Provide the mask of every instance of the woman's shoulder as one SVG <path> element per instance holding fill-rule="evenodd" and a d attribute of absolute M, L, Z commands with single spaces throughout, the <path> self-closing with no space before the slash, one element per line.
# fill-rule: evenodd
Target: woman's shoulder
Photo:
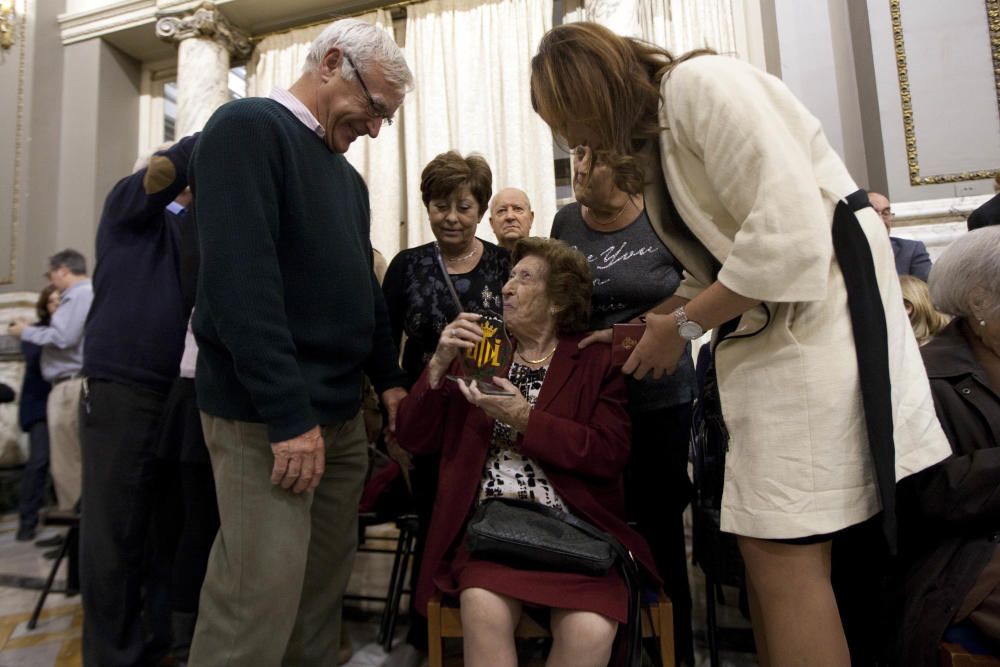
<path fill-rule="evenodd" d="M 500 267 L 504 274 L 505 279 L 511 264 L 511 256 L 508 250 L 486 240 L 477 237 L 483 245 L 483 259 L 487 261 L 493 267 Z"/>
<path fill-rule="evenodd" d="M 752 73 L 764 73 L 752 65 L 733 56 L 714 54 L 707 54 L 689 58 L 675 65 L 664 78 L 665 82 L 667 79 L 684 81 L 688 79 L 698 79 L 709 76 L 728 75 L 738 75 Z"/>
<path fill-rule="evenodd" d="M 685 93 L 689 93 L 693 100 L 706 97 L 722 96 L 728 99 L 734 91 L 746 87 L 757 88 L 769 80 L 780 81 L 766 72 L 733 56 L 721 55 L 703 55 L 690 58 L 676 65 L 661 81 L 661 95 L 669 102 L 675 102 L 684 98 Z"/>
<path fill-rule="evenodd" d="M 390 266 L 394 264 L 405 264 L 426 256 L 432 256 L 434 253 L 434 242 L 399 250 L 390 262 Z"/>
<path fill-rule="evenodd" d="M 556 213 L 553 219 L 551 234 L 552 238 L 560 239 L 569 225 L 582 222 L 582 216 L 581 205 L 578 201 L 573 201 L 560 208 Z"/>
<path fill-rule="evenodd" d="M 607 370 L 612 368 L 611 353 L 611 345 L 604 343 L 595 343 L 580 349 L 578 345 L 588 333 L 579 333 L 577 334 L 570 334 L 560 337 L 560 345 L 574 348 L 573 355 L 576 360 L 577 365 Z"/>

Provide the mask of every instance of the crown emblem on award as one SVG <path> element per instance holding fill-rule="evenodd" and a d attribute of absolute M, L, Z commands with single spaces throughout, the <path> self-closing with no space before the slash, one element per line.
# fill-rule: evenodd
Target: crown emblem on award
<path fill-rule="evenodd" d="M 498 331 L 498 327 L 493 325 L 488 320 L 483 320 L 480 324 L 481 329 L 483 333 L 484 337 L 488 339 L 493 337 L 496 333 Z"/>

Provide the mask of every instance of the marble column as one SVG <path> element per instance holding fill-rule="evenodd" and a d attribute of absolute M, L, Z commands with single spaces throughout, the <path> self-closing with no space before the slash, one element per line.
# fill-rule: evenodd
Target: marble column
<path fill-rule="evenodd" d="M 231 24 L 212 2 L 206 2 L 193 11 L 160 13 L 156 26 L 156 33 L 159 38 L 178 45 L 177 89 L 178 93 L 175 137 L 179 138 L 200 130 L 214 111 L 229 99 L 228 82 L 231 56 L 246 58 L 252 49 L 246 35 Z"/>

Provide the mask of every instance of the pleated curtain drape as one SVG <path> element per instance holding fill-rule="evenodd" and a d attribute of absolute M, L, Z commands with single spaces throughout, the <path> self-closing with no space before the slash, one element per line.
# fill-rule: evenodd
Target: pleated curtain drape
<path fill-rule="evenodd" d="M 532 110 L 529 90 L 530 62 L 539 41 L 552 24 L 552 0 L 431 0 L 407 7 L 405 55 L 417 78 L 417 88 L 404 100 L 406 130 L 404 134 L 407 187 L 408 245 L 413 246 L 433 239 L 419 190 L 421 169 L 436 155 L 450 149 L 481 153 L 492 167 L 494 193 L 505 187 L 517 187 L 527 192 L 536 215 L 532 235 L 547 236 L 555 213 L 555 183 L 552 132 Z M 495 240 L 485 215 L 478 234 L 482 239 Z"/>
<path fill-rule="evenodd" d="M 722 54 L 736 55 L 737 50 L 734 21 L 733 0 L 638 0 L 638 15 L 639 37 L 666 48 L 675 54 L 699 48 L 709 47 Z"/>

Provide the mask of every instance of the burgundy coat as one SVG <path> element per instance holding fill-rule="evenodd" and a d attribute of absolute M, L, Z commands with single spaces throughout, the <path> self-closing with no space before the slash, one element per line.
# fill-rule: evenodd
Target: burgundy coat
<path fill-rule="evenodd" d="M 622 472 L 629 457 L 631 425 L 626 410 L 626 390 L 622 372 L 611 365 L 609 345 L 593 344 L 580 351 L 577 346 L 581 336 L 562 337 L 551 362 L 525 433 L 518 437 L 519 451 L 537 461 L 571 513 L 620 539 L 652 578 L 659 580 L 646 542 L 625 523 Z M 409 451 L 421 454 L 440 453 L 440 471 L 435 501 L 416 590 L 416 608 L 425 615 L 427 602 L 434 592 L 434 575 L 448 573 L 454 550 L 464 537 L 465 525 L 474 508 L 492 435 L 493 419 L 467 402 L 454 382 L 445 380 L 437 391 L 429 388 L 426 369 L 398 409 L 397 432 L 400 444 Z"/>

